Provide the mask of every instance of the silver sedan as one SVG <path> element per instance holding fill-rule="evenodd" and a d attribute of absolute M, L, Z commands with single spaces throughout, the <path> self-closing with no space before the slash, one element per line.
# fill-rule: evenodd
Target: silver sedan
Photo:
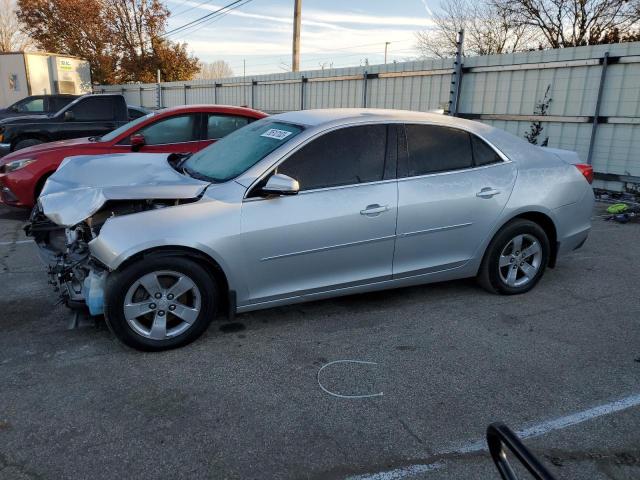
<path fill-rule="evenodd" d="M 70 306 L 88 307 L 92 315 L 104 315 L 113 332 L 127 345 L 153 351 L 184 345 L 201 335 L 217 312 L 236 313 L 328 297 L 476 276 L 484 289 L 504 295 L 528 292 L 558 257 L 580 247 L 588 237 L 593 202 L 591 166 L 581 164 L 575 152 L 541 148 L 485 124 L 440 115 L 399 111 L 342 109 L 290 112 L 256 121 L 194 155 L 135 154 L 74 157 L 66 160 L 45 186 L 30 227 L 55 280 L 60 283 L 64 301 Z"/>

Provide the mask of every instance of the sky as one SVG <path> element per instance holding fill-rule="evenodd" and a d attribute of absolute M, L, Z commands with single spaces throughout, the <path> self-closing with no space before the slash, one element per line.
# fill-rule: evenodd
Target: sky
<path fill-rule="evenodd" d="M 367 58 L 370 64 L 384 63 L 385 42 L 391 42 L 388 47 L 388 62 L 409 60 L 417 57 L 415 32 L 429 28 L 431 11 L 436 0 L 302 0 L 301 61 L 301 70 L 313 69 L 362 65 Z M 280 73 L 291 69 L 291 58 L 294 0 L 254 0 L 206 24 L 167 36 L 174 41 L 187 42 L 189 51 L 203 61 L 226 60 L 231 66 L 235 75 L 243 75 L 243 60 L 246 60 L 246 74 Z M 172 14 L 167 28 L 168 32 L 228 4 L 233 0 L 164 0 Z"/>

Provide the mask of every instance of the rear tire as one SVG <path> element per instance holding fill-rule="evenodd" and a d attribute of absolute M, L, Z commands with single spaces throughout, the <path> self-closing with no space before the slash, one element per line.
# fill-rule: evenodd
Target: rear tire
<path fill-rule="evenodd" d="M 481 286 L 489 292 L 510 295 L 525 293 L 533 288 L 543 275 L 549 260 L 550 250 L 550 244 L 547 236 L 542 227 L 534 222 L 523 219 L 516 219 L 504 226 L 494 237 L 487 248 L 477 278 Z"/>
<path fill-rule="evenodd" d="M 37 139 L 25 139 L 17 142 L 14 148 L 14 151 L 20 150 L 26 148 L 40 144 L 45 142 Z"/>
<path fill-rule="evenodd" d="M 214 317 L 218 306 L 219 291 L 214 279 L 203 267 L 188 258 L 175 256 L 149 256 L 132 264 L 121 271 L 112 273 L 108 278 L 105 296 L 105 318 L 109 327 L 122 342 L 131 347 L 146 351 L 157 351 L 181 347 L 197 339 L 207 328 Z"/>

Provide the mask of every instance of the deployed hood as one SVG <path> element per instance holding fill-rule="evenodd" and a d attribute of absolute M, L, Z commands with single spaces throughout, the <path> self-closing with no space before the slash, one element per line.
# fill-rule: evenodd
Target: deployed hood
<path fill-rule="evenodd" d="M 52 221 L 60 225 L 71 226 L 81 222 L 95 213 L 109 200 L 180 199 L 189 199 L 199 197 L 210 183 L 181 174 L 171 167 L 167 160 L 169 154 L 155 154 L 133 153 L 131 154 L 118 154 L 70 157 L 65 159 L 58 169 L 47 181 L 38 201 L 45 215 Z"/>

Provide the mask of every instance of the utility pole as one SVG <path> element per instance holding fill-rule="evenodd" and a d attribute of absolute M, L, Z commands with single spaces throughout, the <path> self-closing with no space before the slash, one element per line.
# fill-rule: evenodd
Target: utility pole
<path fill-rule="evenodd" d="M 243 87 L 243 94 L 244 92 L 243 99 L 243 105 L 245 106 L 247 105 L 246 98 L 246 59 L 243 59 L 243 84 L 245 84 Z"/>
<path fill-rule="evenodd" d="M 387 42 L 389 41 L 385 42 L 384 57 L 384 64 L 388 63 L 387 62 L 387 52 L 388 46 L 389 46 L 391 42 Z"/>
<path fill-rule="evenodd" d="M 299 72 L 300 52 L 300 42 L 301 20 L 301 10 L 302 0 L 294 0 L 294 13 L 293 36 L 292 66 L 292 72 Z"/>

